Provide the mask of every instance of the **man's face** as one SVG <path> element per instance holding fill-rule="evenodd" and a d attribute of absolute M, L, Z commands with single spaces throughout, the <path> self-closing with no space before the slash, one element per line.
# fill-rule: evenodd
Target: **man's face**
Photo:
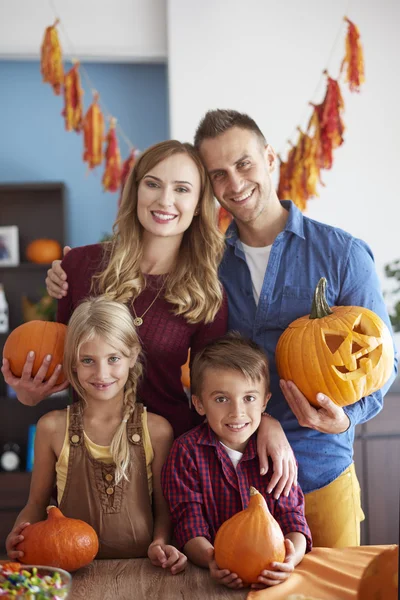
<path fill-rule="evenodd" d="M 238 222 L 248 223 L 255 220 L 266 208 L 273 192 L 272 184 L 270 175 L 275 166 L 275 154 L 270 146 L 263 147 L 260 138 L 253 132 L 239 127 L 234 127 L 215 138 L 205 139 L 200 146 L 200 153 L 209 173 L 215 196 L 222 206 L 232 214 Z"/>

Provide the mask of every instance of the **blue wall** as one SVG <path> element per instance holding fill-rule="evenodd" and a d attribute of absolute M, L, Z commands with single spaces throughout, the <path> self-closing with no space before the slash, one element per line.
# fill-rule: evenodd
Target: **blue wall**
<path fill-rule="evenodd" d="M 110 232 L 116 213 L 118 193 L 102 192 L 103 165 L 90 172 L 82 159 L 83 147 L 83 136 L 74 132 L 66 132 L 62 115 L 63 97 L 54 95 L 51 86 L 41 82 L 40 66 L 38 62 L 0 61 L 0 183 L 51 181 L 63 181 L 67 187 L 66 210 L 66 242 L 73 246 L 95 243 L 106 232 Z M 168 139 L 167 74 L 165 65 L 146 65 L 85 63 L 85 68 L 92 83 L 99 92 L 106 107 L 117 119 L 124 132 L 134 145 L 141 150 L 154 143 Z M 82 77 L 84 92 L 84 110 L 86 111 L 91 101 L 91 92 Z M 124 141 L 119 137 L 122 160 L 128 155 L 128 149 Z"/>

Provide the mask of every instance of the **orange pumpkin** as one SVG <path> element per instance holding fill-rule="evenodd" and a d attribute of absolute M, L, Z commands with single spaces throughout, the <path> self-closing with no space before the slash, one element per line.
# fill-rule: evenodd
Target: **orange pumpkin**
<path fill-rule="evenodd" d="M 189 368 L 190 360 L 190 348 L 189 350 L 186 363 L 181 367 L 181 382 L 184 388 L 189 389 L 190 389 L 190 366 Z"/>
<path fill-rule="evenodd" d="M 41 264 L 50 264 L 53 260 L 62 259 L 62 249 L 60 244 L 56 240 L 48 239 L 38 239 L 31 242 L 26 249 L 26 257 L 31 262 Z"/>
<path fill-rule="evenodd" d="M 47 519 L 28 526 L 23 530 L 24 540 L 18 544 L 17 549 L 25 552 L 20 561 L 26 564 L 34 564 L 61 568 L 68 571 L 74 571 L 90 563 L 96 556 L 99 546 L 98 537 L 94 529 L 84 521 L 65 517 L 57 507 L 51 506 L 46 508 L 48 515 Z"/>
<path fill-rule="evenodd" d="M 358 589 L 358 600 L 398 600 L 398 572 L 399 550 L 398 544 L 384 550 L 373 558 L 364 571 L 361 578 Z"/>
<path fill-rule="evenodd" d="M 293 381 L 310 403 L 319 408 L 315 395 L 320 391 L 340 406 L 350 405 L 380 389 L 389 379 L 393 371 L 394 351 L 393 342 L 388 328 L 381 318 L 368 308 L 353 306 L 328 307 L 325 296 L 326 278 L 321 278 L 316 289 L 311 313 L 292 322 L 278 340 L 275 356 L 278 372 L 282 379 Z"/>
<path fill-rule="evenodd" d="M 270 512 L 264 498 L 255 488 L 251 486 L 249 506 L 244 510 L 239 512 L 223 523 L 216 534 L 214 546 L 215 552 L 215 561 L 220 569 L 226 569 L 236 574 L 246 583 L 256 583 L 262 571 L 269 568 L 272 562 L 283 562 L 286 556 L 284 537 L 279 525 Z"/>
<path fill-rule="evenodd" d="M 10 333 L 5 343 L 3 350 L 3 357 L 9 360 L 11 372 L 17 377 L 21 377 L 23 368 L 28 352 L 32 350 L 35 352 L 35 357 L 32 371 L 32 375 L 35 376 L 44 359 L 47 354 L 51 354 L 52 358 L 46 376 L 45 380 L 49 379 L 58 364 L 62 364 L 63 358 L 65 337 L 67 329 L 66 325 L 60 323 L 37 320 L 33 320 L 19 326 Z M 63 383 L 66 379 L 62 370 L 57 380 L 57 384 Z"/>

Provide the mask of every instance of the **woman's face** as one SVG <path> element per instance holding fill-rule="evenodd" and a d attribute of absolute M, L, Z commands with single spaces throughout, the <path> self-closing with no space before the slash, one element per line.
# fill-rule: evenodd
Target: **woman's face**
<path fill-rule="evenodd" d="M 188 155 L 180 153 L 167 158 L 160 162 L 147 173 L 139 183 L 137 210 L 138 218 L 146 233 L 162 237 L 173 237 L 178 236 L 182 238 L 185 231 L 189 228 L 199 202 L 201 186 L 200 174 L 195 163 Z"/>

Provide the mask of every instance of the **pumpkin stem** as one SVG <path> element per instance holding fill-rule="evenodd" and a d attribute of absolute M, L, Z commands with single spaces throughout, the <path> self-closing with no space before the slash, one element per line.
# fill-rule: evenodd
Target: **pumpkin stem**
<path fill-rule="evenodd" d="M 250 497 L 255 496 L 257 494 L 259 494 L 258 490 L 252 486 L 250 486 Z"/>
<path fill-rule="evenodd" d="M 327 316 L 333 314 L 327 302 L 325 294 L 326 287 L 327 283 L 327 279 L 325 277 L 321 277 L 316 287 L 314 294 L 314 298 L 311 311 L 309 318 L 312 319 L 322 318 Z"/>

